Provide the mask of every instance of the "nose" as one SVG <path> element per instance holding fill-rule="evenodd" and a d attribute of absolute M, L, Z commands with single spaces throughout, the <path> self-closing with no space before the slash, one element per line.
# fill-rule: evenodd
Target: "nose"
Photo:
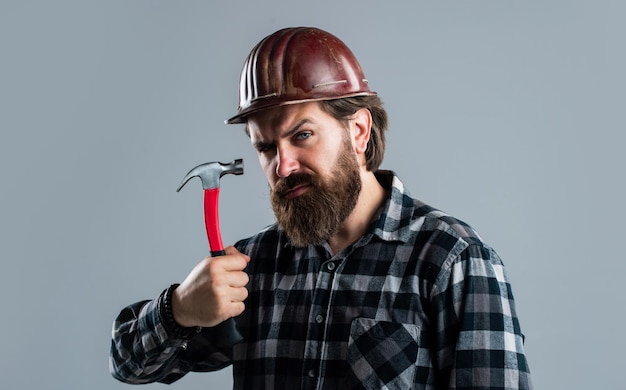
<path fill-rule="evenodd" d="M 277 161 L 276 166 L 276 173 L 278 177 L 287 177 L 291 174 L 295 172 L 299 169 L 299 165 L 296 152 L 286 147 L 283 147 L 278 149 L 276 156 Z"/>

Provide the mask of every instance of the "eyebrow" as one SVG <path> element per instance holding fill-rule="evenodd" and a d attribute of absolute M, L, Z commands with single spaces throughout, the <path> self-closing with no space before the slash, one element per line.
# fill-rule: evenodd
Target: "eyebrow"
<path fill-rule="evenodd" d="M 314 122 L 309 118 L 304 118 L 298 122 L 292 127 L 284 133 L 280 134 L 279 138 L 286 138 L 297 132 L 303 125 Z M 274 142 L 254 141 L 254 147 L 258 150 L 270 146 L 274 144 Z"/>

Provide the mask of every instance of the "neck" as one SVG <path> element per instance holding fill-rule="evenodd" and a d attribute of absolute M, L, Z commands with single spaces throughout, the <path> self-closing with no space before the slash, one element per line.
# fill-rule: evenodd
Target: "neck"
<path fill-rule="evenodd" d="M 384 189 L 377 180 L 373 173 L 369 171 L 361 172 L 362 187 L 355 207 L 351 213 L 346 219 L 340 229 L 336 234 L 329 238 L 328 242 L 334 255 L 341 251 L 364 235 L 370 224 L 385 200 L 386 195 Z"/>

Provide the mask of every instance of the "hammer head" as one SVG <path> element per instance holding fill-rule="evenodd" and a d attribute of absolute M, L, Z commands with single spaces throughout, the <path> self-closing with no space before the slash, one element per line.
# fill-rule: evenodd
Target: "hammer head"
<path fill-rule="evenodd" d="M 199 165 L 195 167 L 186 174 L 177 190 L 177 192 L 181 190 L 186 183 L 191 179 L 195 177 L 200 177 L 204 189 L 210 189 L 219 188 L 220 178 L 226 174 L 232 174 L 239 175 L 243 174 L 243 159 L 237 159 L 227 164 L 219 162 L 210 162 Z"/>

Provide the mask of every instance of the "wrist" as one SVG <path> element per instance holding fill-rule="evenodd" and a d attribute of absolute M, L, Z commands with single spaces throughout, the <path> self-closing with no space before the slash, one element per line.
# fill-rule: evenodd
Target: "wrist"
<path fill-rule="evenodd" d="M 190 339 L 193 335 L 201 330 L 201 327 L 186 327 L 179 324 L 174 318 L 173 305 L 172 306 L 174 291 L 180 284 L 173 284 L 162 293 L 159 299 L 159 311 L 162 321 L 163 326 L 170 337 L 185 339 Z"/>

